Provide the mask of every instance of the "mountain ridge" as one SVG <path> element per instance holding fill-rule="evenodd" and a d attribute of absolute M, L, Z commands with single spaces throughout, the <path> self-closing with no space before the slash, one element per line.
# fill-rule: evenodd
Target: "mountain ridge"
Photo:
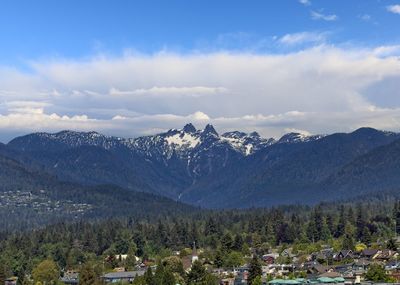
<path fill-rule="evenodd" d="M 387 145 L 400 138 L 400 134 L 367 128 L 361 128 L 350 133 L 337 133 L 329 135 L 307 135 L 296 133 L 285 134 L 280 139 L 262 138 L 257 132 L 245 133 L 238 131 L 232 131 L 219 134 L 212 125 L 208 125 L 202 130 L 189 123 L 181 129 L 172 129 L 159 134 L 129 139 L 102 135 L 96 132 L 85 132 L 63 131 L 54 134 L 44 133 L 35 133 L 13 139 L 3 147 L 20 154 L 18 161 L 29 166 L 30 161 L 42 166 L 45 171 L 55 175 L 62 180 L 90 185 L 107 184 L 115 184 L 121 187 L 161 195 L 198 206 L 214 208 L 234 207 L 269 206 L 284 203 L 298 202 L 303 198 L 305 203 L 317 202 L 326 198 L 321 193 L 330 189 L 329 178 L 357 158 L 368 153 L 376 148 Z M 306 193 L 314 197 L 304 199 Z"/>

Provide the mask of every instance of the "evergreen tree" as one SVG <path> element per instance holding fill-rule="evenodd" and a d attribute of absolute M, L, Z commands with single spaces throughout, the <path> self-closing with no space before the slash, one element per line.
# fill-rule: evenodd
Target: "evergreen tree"
<path fill-rule="evenodd" d="M 146 285 L 158 285 L 155 282 L 155 281 L 152 271 L 151 267 L 149 266 L 144 275 L 144 278 Z"/>
<path fill-rule="evenodd" d="M 196 260 L 192 265 L 192 267 L 190 271 L 187 276 L 188 282 L 188 284 L 196 284 L 201 282 L 204 281 L 205 278 L 207 274 L 205 269 L 201 262 L 198 260 Z"/>
<path fill-rule="evenodd" d="M 207 236 L 215 234 L 218 232 L 217 227 L 217 225 L 215 221 L 211 216 L 207 221 L 205 227 L 204 232 L 205 236 Z"/>
<path fill-rule="evenodd" d="M 350 205 L 348 208 L 347 216 L 346 221 L 353 225 L 355 224 L 355 217 L 353 207 Z"/>
<path fill-rule="evenodd" d="M 274 232 L 274 228 L 271 222 L 268 221 L 265 226 L 264 231 L 265 229 L 265 238 L 271 243 L 269 244 L 275 245 L 276 243 L 276 237 Z"/>
<path fill-rule="evenodd" d="M 163 285 L 164 268 L 163 263 L 159 261 L 157 264 L 157 267 L 155 272 L 154 277 L 155 284 L 162 285 Z"/>
<path fill-rule="evenodd" d="M 396 235 L 400 235 L 400 200 L 399 200 L 395 203 L 394 207 L 393 216 L 393 218 L 395 222 L 395 233 Z"/>
<path fill-rule="evenodd" d="M 174 275 L 171 270 L 167 269 L 169 268 L 164 268 L 162 279 L 162 283 L 159 285 L 175 285 L 175 279 Z"/>
<path fill-rule="evenodd" d="M 248 282 L 249 285 L 253 285 L 253 281 L 258 277 L 262 275 L 262 269 L 261 264 L 257 256 L 255 255 L 254 255 L 249 265 L 249 269 Z"/>
<path fill-rule="evenodd" d="M 136 258 L 135 254 L 136 250 L 137 250 L 135 245 L 133 246 L 132 244 L 128 250 L 127 259 L 126 257 L 125 263 L 127 268 L 132 269 L 136 264 Z"/>
<path fill-rule="evenodd" d="M 235 238 L 233 244 L 232 249 L 236 251 L 241 251 L 243 247 L 243 244 L 244 242 L 241 234 L 237 234 L 236 236 L 235 234 Z"/>
<path fill-rule="evenodd" d="M 224 254 L 226 254 L 230 252 L 233 246 L 233 240 L 232 235 L 228 232 L 226 232 L 222 237 L 220 243 L 221 241 L 221 250 L 222 250 Z"/>
<path fill-rule="evenodd" d="M 233 251 L 224 257 L 224 267 L 227 268 L 233 268 L 238 267 L 243 263 L 243 259 L 242 255 L 238 252 Z"/>
<path fill-rule="evenodd" d="M 363 243 L 370 244 L 372 239 L 371 232 L 367 226 L 365 226 L 362 232 L 361 237 L 362 238 L 360 238 Z"/>
<path fill-rule="evenodd" d="M 327 218 L 323 218 L 322 223 L 320 237 L 321 240 L 325 241 L 331 238 L 331 233 L 328 226 L 326 219 Z"/>
<path fill-rule="evenodd" d="M 363 232 L 366 226 L 365 215 L 363 208 L 361 204 L 358 204 L 357 209 L 356 228 L 356 239 L 359 241 L 363 241 Z"/>
<path fill-rule="evenodd" d="M 346 216 L 345 209 L 344 205 L 341 205 L 339 211 L 339 219 L 337 227 L 335 234 L 335 238 L 336 236 L 337 238 L 343 236 L 344 234 L 346 222 Z"/>
<path fill-rule="evenodd" d="M 136 254 L 141 257 L 144 253 L 145 242 L 142 231 L 135 231 L 133 236 L 133 240 L 136 245 L 137 251 L 136 249 Z"/>
<path fill-rule="evenodd" d="M 316 225 L 314 219 L 311 219 L 308 224 L 306 234 L 307 232 L 307 237 L 309 240 L 309 241 L 313 242 L 313 243 L 317 241 L 318 237 L 318 233 Z"/>
<path fill-rule="evenodd" d="M 217 268 L 221 268 L 223 264 L 223 254 L 221 250 L 222 249 L 218 249 L 216 252 L 214 259 L 214 264 Z"/>
<path fill-rule="evenodd" d="M 354 232 L 351 224 L 349 222 L 347 223 L 346 223 L 344 235 L 343 240 L 342 248 L 345 249 L 350 250 L 354 250 L 355 247 Z"/>
<path fill-rule="evenodd" d="M 326 219 L 326 223 L 330 232 L 330 234 L 332 237 L 335 233 L 336 228 L 335 230 L 334 218 L 332 214 L 327 214 Z"/>
<path fill-rule="evenodd" d="M 319 205 L 315 208 L 314 213 L 314 217 L 313 215 L 316 231 L 316 235 L 315 237 L 317 241 L 323 239 L 322 236 L 323 227 L 324 219 L 321 205 Z"/>
<path fill-rule="evenodd" d="M 146 281 L 144 277 L 145 276 L 136 276 L 133 281 L 132 284 L 133 285 L 147 285 Z"/>
<path fill-rule="evenodd" d="M 397 247 L 396 243 L 394 239 L 389 239 L 386 246 L 387 248 L 388 249 L 393 251 L 397 251 Z"/>
<path fill-rule="evenodd" d="M 5 268 L 3 264 L 2 263 L 1 261 L 0 263 L 0 285 L 4 285 L 5 283 L 6 277 L 7 279 Z"/>

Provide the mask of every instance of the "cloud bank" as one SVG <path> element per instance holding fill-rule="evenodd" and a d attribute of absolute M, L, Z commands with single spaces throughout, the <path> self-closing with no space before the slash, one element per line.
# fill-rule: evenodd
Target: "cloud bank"
<path fill-rule="evenodd" d="M 144 55 L 131 52 L 120 56 L 98 56 L 82 59 L 51 59 L 29 62 L 29 72 L 4 66 L 0 68 L 0 121 L 1 139 L 5 141 L 15 135 L 36 131 L 58 131 L 63 129 L 94 130 L 108 134 L 129 137 L 144 135 L 182 126 L 189 121 L 201 127 L 208 123 L 214 124 L 219 131 L 239 130 L 248 131 L 255 130 L 268 137 L 277 137 L 293 129 L 311 133 L 327 133 L 339 131 L 350 131 L 362 126 L 368 126 L 400 132 L 400 100 L 395 100 L 400 94 L 400 49 L 396 46 L 384 46 L 373 48 L 342 48 L 321 44 L 304 50 L 282 54 L 261 54 L 224 52 L 181 54 L 162 52 L 152 55 Z M 307 40 L 319 42 L 320 34 L 300 33 L 282 37 L 281 41 L 292 44 Z"/>

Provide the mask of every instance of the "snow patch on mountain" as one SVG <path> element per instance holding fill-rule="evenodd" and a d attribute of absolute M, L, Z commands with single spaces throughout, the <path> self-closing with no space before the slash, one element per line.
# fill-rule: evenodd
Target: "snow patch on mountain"
<path fill-rule="evenodd" d="M 170 145 L 174 145 L 180 147 L 184 147 L 193 148 L 197 146 L 201 141 L 200 138 L 190 133 L 186 133 L 182 131 L 179 132 L 171 136 L 166 137 L 165 139 L 169 146 Z"/>
<path fill-rule="evenodd" d="M 258 133 L 255 132 L 248 134 L 241 132 L 233 131 L 235 132 L 230 132 L 224 133 L 221 137 L 221 141 L 227 143 L 234 149 L 240 152 L 246 156 L 250 155 L 261 149 L 274 143 L 276 141 L 271 138 L 269 139 L 261 138 Z"/>
<path fill-rule="evenodd" d="M 290 133 L 283 135 L 278 141 L 278 143 L 297 143 L 314 141 L 318 140 L 324 137 L 324 135 L 308 135 L 300 133 Z"/>

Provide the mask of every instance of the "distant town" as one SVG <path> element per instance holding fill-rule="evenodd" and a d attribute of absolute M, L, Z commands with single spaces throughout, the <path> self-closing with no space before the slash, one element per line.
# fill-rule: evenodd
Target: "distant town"
<path fill-rule="evenodd" d="M 152 259 L 142 259 L 136 256 L 127 254 L 105 255 L 102 265 L 102 274 L 95 277 L 95 267 L 88 268 L 84 267 L 53 272 L 54 276 L 60 275 L 57 280 L 46 280 L 52 283 L 71 285 L 87 284 L 86 278 L 98 278 L 95 284 L 208 284 L 232 285 L 259 284 L 284 285 L 319 284 L 373 284 L 400 283 L 400 261 L 396 246 L 398 241 L 391 239 L 385 243 L 377 244 L 371 249 L 362 244 L 358 244 L 355 250 L 337 250 L 327 245 L 317 245 L 318 249 L 309 254 L 298 248 L 291 247 L 277 248 L 266 254 L 260 256 L 256 254 L 240 257 L 233 254 L 229 257 L 236 266 L 219 266 L 214 262 L 210 262 L 205 251 L 195 246 L 191 249 L 185 247 L 180 251 L 175 251 L 170 255 L 158 261 Z M 53 261 L 45 260 L 35 268 L 32 275 L 25 282 L 34 282 L 35 278 L 52 278 L 48 271 L 52 271 L 52 266 L 56 266 Z M 16 285 L 19 277 L 9 277 L 4 280 L 4 285 Z M 172 273 L 171 280 L 157 281 L 163 279 L 168 273 Z M 182 278 L 181 282 L 175 281 L 177 276 Z M 105 264 L 109 264 L 107 270 L 103 272 Z M 386 283 L 378 280 L 386 279 Z M 173 279 L 173 283 L 167 283 Z M 239 265 L 241 259 L 243 264 Z"/>
<path fill-rule="evenodd" d="M 35 211 L 35 212 L 50 213 L 54 212 L 74 214 L 78 215 L 90 210 L 93 207 L 89 204 L 85 203 L 75 203 L 72 201 L 67 201 L 53 200 L 48 197 L 45 190 L 41 190 L 36 194 L 29 191 L 21 191 L 17 190 L 15 191 L 10 191 L 0 192 L 0 209 L 7 209 L 10 211 L 17 211 L 22 209 L 31 209 Z"/>

